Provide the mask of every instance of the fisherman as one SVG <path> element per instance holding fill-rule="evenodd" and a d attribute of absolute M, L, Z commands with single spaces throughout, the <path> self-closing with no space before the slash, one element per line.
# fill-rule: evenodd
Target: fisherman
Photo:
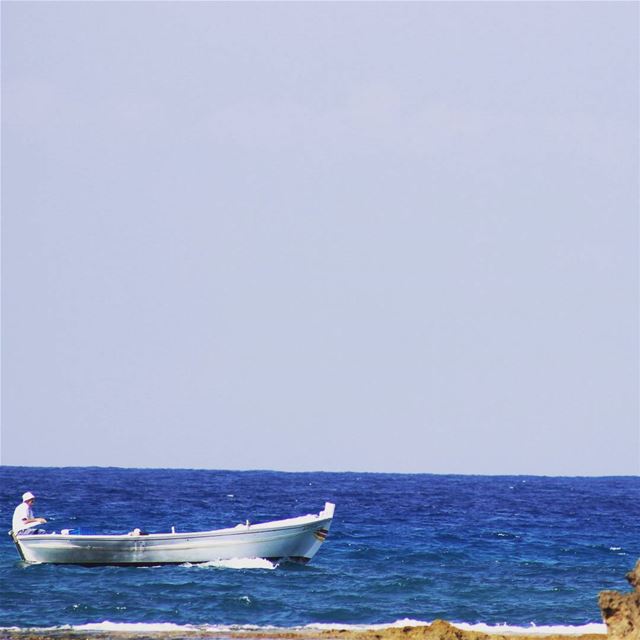
<path fill-rule="evenodd" d="M 22 503 L 16 507 L 13 515 L 12 528 L 14 535 L 29 535 L 43 533 L 47 532 L 42 529 L 37 529 L 35 525 L 47 523 L 46 518 L 35 518 L 33 512 L 32 508 L 35 501 L 35 495 L 28 491 L 22 495 Z"/>

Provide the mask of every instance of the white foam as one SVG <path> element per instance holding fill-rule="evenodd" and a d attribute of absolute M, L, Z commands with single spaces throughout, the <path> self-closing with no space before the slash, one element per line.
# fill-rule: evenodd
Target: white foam
<path fill-rule="evenodd" d="M 197 627 L 190 625 L 180 625 L 173 623 L 119 623 L 108 621 L 74 626 L 64 626 L 59 628 L 85 631 L 112 632 L 157 632 L 176 631 L 192 629 L 197 629 Z"/>
<path fill-rule="evenodd" d="M 474 624 L 470 624 L 454 622 L 453 625 L 460 629 L 481 632 L 489 634 L 510 635 L 527 635 L 531 636 L 538 635 L 542 636 L 555 634 L 559 635 L 574 636 L 586 634 L 601 634 L 606 635 L 607 631 L 606 625 L 602 623 L 590 623 L 578 626 L 560 625 L 542 625 L 538 626 L 532 623 L 530 627 L 526 627 L 507 625 L 489 625 L 482 623 Z"/>
<path fill-rule="evenodd" d="M 266 569 L 271 570 L 275 569 L 278 565 L 273 563 L 268 560 L 261 558 L 232 558 L 234 559 L 222 560 L 217 560 L 196 564 L 186 563 L 179 566 L 186 567 L 211 568 L 244 569 Z"/>
<path fill-rule="evenodd" d="M 566 625 L 537 625 L 533 623 L 528 627 L 504 624 L 492 625 L 481 623 L 472 624 L 461 622 L 451 622 L 452 626 L 464 630 L 501 635 L 538 635 L 542 636 L 555 634 L 571 636 L 576 636 L 586 634 L 607 634 L 606 624 L 598 623 L 590 623 L 578 626 Z M 432 624 L 433 622 L 410 619 L 402 619 L 390 624 L 366 625 L 351 625 L 336 623 L 321 623 L 305 625 L 305 629 L 326 630 L 334 630 L 343 629 L 355 631 L 368 630 L 383 630 L 389 628 L 424 626 Z"/>
<path fill-rule="evenodd" d="M 71 630 L 105 632 L 144 633 L 175 631 L 195 631 L 211 633 L 248 632 L 294 632 L 298 630 L 337 630 L 341 629 L 354 631 L 369 630 L 381 630 L 400 627 L 429 625 L 433 622 L 410 619 L 401 619 L 392 623 L 371 625 L 361 624 L 327 623 L 317 623 L 305 625 L 301 627 L 282 627 L 251 625 L 182 625 L 167 622 L 147 623 L 121 623 L 106 621 L 75 626 L 66 625 L 57 627 L 28 628 L 34 632 L 52 630 Z M 472 624 L 461 622 L 451 622 L 453 626 L 460 629 L 499 635 L 513 635 L 544 636 L 554 634 L 569 636 L 577 636 L 585 634 L 599 634 L 606 635 L 606 625 L 599 623 L 590 623 L 578 626 L 564 625 L 540 625 L 520 626 L 504 624 L 492 625 L 481 623 Z M 0 630 L 9 630 L 24 631 L 26 628 L 14 627 L 0 627 Z"/>

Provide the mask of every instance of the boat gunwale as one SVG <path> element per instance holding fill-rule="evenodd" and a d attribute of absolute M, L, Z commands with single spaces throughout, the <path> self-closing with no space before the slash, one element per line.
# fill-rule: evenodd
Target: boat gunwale
<path fill-rule="evenodd" d="M 247 535 L 294 529 L 298 527 L 309 527 L 309 525 L 321 525 L 332 520 L 333 515 L 323 516 L 324 511 L 319 514 L 310 514 L 293 518 L 254 524 L 240 524 L 229 528 L 189 532 L 178 532 L 148 533 L 133 535 L 129 533 L 123 534 L 68 534 L 56 533 L 34 534 L 14 537 L 20 543 L 47 541 L 74 542 L 91 541 L 96 542 L 103 541 L 124 542 L 161 541 L 165 540 L 169 541 L 186 540 L 193 538 L 220 537 L 225 536 Z"/>

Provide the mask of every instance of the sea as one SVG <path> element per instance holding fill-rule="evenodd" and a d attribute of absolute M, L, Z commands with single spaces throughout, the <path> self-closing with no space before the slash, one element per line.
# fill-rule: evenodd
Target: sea
<path fill-rule="evenodd" d="M 624 577 L 640 556 L 640 477 L 555 477 L 252 471 L 108 468 L 46 468 L 1 466 L 0 471 L 0 517 L 5 524 L 0 540 L 0 628 L 68 629 L 127 631 L 198 629 L 214 631 L 315 628 L 370 628 L 419 625 L 443 618 L 463 628 L 500 632 L 605 633 L 597 602 L 601 589 L 630 590 Z M 311 563 L 305 566 L 248 558 L 202 564 L 153 567 L 82 567 L 22 563 L 8 534 L 13 510 L 26 490 L 36 493 L 35 515 L 48 518 L 48 531 L 75 528 L 95 532 L 125 533 L 137 527 L 148 532 L 206 530 L 320 512 L 326 500 L 336 503 L 335 517 L 327 539 Z"/>

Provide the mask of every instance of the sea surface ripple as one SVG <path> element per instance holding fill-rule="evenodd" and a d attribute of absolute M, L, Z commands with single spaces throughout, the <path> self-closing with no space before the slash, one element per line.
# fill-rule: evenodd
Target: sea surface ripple
<path fill-rule="evenodd" d="M 0 627 L 43 627 L 113 623 L 221 626 L 297 627 L 312 624 L 365 625 L 390 624 L 397 620 L 428 621 L 440 618 L 469 624 L 578 627 L 602 622 L 596 602 L 600 589 L 625 589 L 624 575 L 640 556 L 640 477 L 575 478 L 337 473 L 300 473 L 157 469 L 0 467 L 0 515 L 9 531 L 12 512 L 26 489 L 38 495 L 35 513 L 49 518 L 49 529 L 82 528 L 99 532 L 123 533 L 138 527 L 149 532 L 203 530 L 319 512 L 327 500 L 336 502 L 336 514 L 329 537 L 310 565 L 274 565 L 262 560 L 144 568 L 27 565 L 21 562 L 8 535 L 0 536 Z"/>

